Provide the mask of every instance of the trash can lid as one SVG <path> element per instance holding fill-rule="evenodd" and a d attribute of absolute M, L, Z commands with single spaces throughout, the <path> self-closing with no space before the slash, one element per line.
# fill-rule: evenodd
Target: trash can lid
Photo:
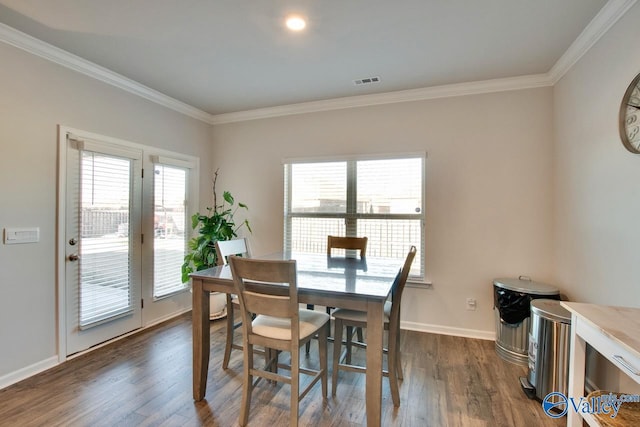
<path fill-rule="evenodd" d="M 531 301 L 531 311 L 532 315 L 537 315 L 542 318 L 567 324 L 571 324 L 571 316 L 570 312 L 560 305 L 560 301 L 548 299 L 536 299 Z"/>
<path fill-rule="evenodd" d="M 494 286 L 518 292 L 539 295 L 559 295 L 559 289 L 553 286 L 539 282 L 537 282 L 527 279 L 521 277 L 516 279 L 510 278 L 498 278 L 493 281 Z"/>

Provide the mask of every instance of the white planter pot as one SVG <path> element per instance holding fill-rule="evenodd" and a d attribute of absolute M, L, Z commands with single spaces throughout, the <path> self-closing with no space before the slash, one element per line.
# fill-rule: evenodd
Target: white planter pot
<path fill-rule="evenodd" d="M 226 317 L 227 313 L 226 306 L 226 293 L 212 292 L 210 294 L 210 320 L 220 319 Z"/>

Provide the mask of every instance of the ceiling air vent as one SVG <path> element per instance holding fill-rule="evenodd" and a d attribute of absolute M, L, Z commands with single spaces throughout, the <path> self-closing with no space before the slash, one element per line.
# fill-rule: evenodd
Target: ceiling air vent
<path fill-rule="evenodd" d="M 358 79 L 353 81 L 356 86 L 369 84 L 381 82 L 379 77 L 368 77 L 366 78 Z"/>

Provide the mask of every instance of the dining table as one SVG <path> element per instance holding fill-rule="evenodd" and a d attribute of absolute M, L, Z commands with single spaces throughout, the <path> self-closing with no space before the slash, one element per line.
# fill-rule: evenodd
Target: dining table
<path fill-rule="evenodd" d="M 381 410 L 383 359 L 384 304 L 391 292 L 393 283 L 405 259 L 399 258 L 370 258 L 330 257 L 325 254 L 284 251 L 253 258 L 276 260 L 296 260 L 299 303 L 356 310 L 367 312 L 366 391 L 366 420 L 368 426 L 376 427 L 381 425 Z M 193 397 L 196 402 L 205 399 L 210 350 L 209 292 L 236 293 L 230 268 L 227 264 L 191 273 L 192 289 L 193 381 Z"/>

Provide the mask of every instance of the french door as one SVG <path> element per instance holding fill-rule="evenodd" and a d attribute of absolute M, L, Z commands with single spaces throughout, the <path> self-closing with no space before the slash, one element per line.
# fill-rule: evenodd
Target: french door
<path fill-rule="evenodd" d="M 70 355 L 136 329 L 142 327 L 141 302 L 141 250 L 142 150 L 106 143 L 77 138 L 67 134 L 66 147 L 65 232 L 64 238 L 65 280 L 66 355 Z"/>

